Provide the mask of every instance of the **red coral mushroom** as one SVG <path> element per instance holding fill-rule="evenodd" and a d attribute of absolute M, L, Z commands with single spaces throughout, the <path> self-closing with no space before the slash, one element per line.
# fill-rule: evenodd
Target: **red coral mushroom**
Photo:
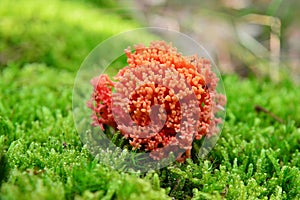
<path fill-rule="evenodd" d="M 98 77 L 96 77 L 91 80 L 91 84 L 93 85 L 94 89 L 91 100 L 89 101 L 88 102 L 88 107 L 92 109 L 93 111 L 92 117 L 93 121 L 93 125 L 99 125 L 103 131 L 104 129 L 103 124 L 105 124 L 116 128 L 117 126 L 114 120 L 114 118 L 112 114 L 111 105 L 112 90 L 114 86 L 114 84 L 109 78 L 107 75 L 101 75 Z"/>
<path fill-rule="evenodd" d="M 166 157 L 171 151 L 176 153 L 177 160 L 181 161 L 190 156 L 193 139 L 199 140 L 206 135 L 210 136 L 216 132 L 216 126 L 222 121 L 214 116 L 225 104 L 225 97 L 217 93 L 216 90 L 218 79 L 211 69 L 210 62 L 206 59 L 195 56 L 186 57 L 177 52 L 177 49 L 167 44 L 163 41 L 156 41 L 151 43 L 149 48 L 142 45 L 137 45 L 133 53 L 130 48 L 124 50 L 127 57 L 128 66 L 119 71 L 115 78 L 118 82 L 112 82 L 107 75 L 101 75 L 95 78 L 91 81 L 94 88 L 94 92 L 88 106 L 93 110 L 92 120 L 94 125 L 98 125 L 103 129 L 104 124 L 113 127 L 128 139 L 133 148 L 148 151 L 153 159 L 160 159 Z M 112 92 L 114 87 L 115 92 Z"/>

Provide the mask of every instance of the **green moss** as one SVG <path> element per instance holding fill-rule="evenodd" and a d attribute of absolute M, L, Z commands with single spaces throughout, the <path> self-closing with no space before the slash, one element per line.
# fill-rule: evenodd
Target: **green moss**
<path fill-rule="evenodd" d="M 228 101 L 226 122 L 222 133 L 215 147 L 204 160 L 190 160 L 182 164 L 178 163 L 161 170 L 152 176 L 132 175 L 110 170 L 106 167 L 98 164 L 82 144 L 74 127 L 71 108 L 72 85 L 74 78 L 73 74 L 66 71 L 49 68 L 42 64 L 29 64 L 20 69 L 16 67 L 6 68 L 1 74 L 1 80 L 0 87 L 2 91 L 0 105 L 1 121 L 1 183 L 1 197 L 9 199 L 16 195 L 23 199 L 42 198 L 93 199 L 97 198 L 120 199 L 150 198 L 157 199 L 164 198 L 165 193 L 177 199 L 195 199 L 226 198 L 230 199 L 243 198 L 253 198 L 266 199 L 270 198 L 293 199 L 298 198 L 300 193 L 299 183 L 300 147 L 300 130 L 297 124 L 299 117 L 296 103 L 299 91 L 293 85 L 285 83 L 275 84 L 254 80 L 240 80 L 236 77 L 225 77 Z M 278 122 L 269 115 L 264 113 L 257 113 L 254 108 L 257 104 L 265 107 L 286 121 L 286 123 Z M 283 102 L 294 102 L 285 107 L 279 107 L 274 104 Z M 290 109 L 296 111 L 288 113 Z M 281 96 L 276 94 L 289 94 Z M 55 193 L 56 187 L 60 189 Z M 281 110 L 286 108 L 287 112 Z"/>
<path fill-rule="evenodd" d="M 39 64 L 30 64 L 20 70 L 16 68 L 6 68 L 1 75 L 1 89 L 7 92 L 1 93 L 1 113 L 11 119 L 0 118 L 1 127 L 0 138 L 1 150 L 0 154 L 1 172 L 0 177 L 2 182 L 0 198 L 9 199 L 51 199 L 55 198 L 62 199 L 92 199 L 96 198 L 111 199 L 167 199 L 164 190 L 156 187 L 152 188 L 151 181 L 115 171 L 111 171 L 105 166 L 98 164 L 82 144 L 74 127 L 71 108 L 71 96 L 73 77 L 69 72 L 58 71 Z M 4 101 L 9 97 L 10 101 Z M 13 77 L 13 84 L 10 84 Z"/>
<path fill-rule="evenodd" d="M 0 14 L 0 37 L 1 41 L 0 48 L 0 65 L 17 64 L 21 66 L 29 62 L 40 62 L 45 63 L 49 66 L 62 68 L 74 71 L 78 69 L 86 56 L 96 45 L 105 39 L 114 34 L 137 27 L 137 24 L 129 20 L 122 20 L 121 16 L 114 14 L 110 8 L 98 6 L 82 1 L 63 1 L 55 0 L 50 3 L 42 1 L 36 1 L 32 0 L 26 1 L 13 1 L 6 0 L 1 1 Z M 101 1 L 95 3 L 101 3 Z"/>
<path fill-rule="evenodd" d="M 298 107 L 296 102 L 300 90 L 295 86 L 291 85 L 287 82 L 276 84 L 269 82 L 264 82 L 253 79 L 241 80 L 233 76 L 229 76 L 225 78 L 225 87 L 227 91 L 228 102 L 226 122 L 222 133 L 215 147 L 209 154 L 207 158 L 203 160 L 188 161 L 187 164 L 180 164 L 161 170 L 161 175 L 162 187 L 171 187 L 170 195 L 182 199 L 221 199 L 225 197 L 229 199 L 295 199 L 299 198 L 300 192 L 299 182 L 300 178 L 299 162 L 300 134 L 300 128 L 295 124 L 299 124 L 299 116 Z M 255 112 L 255 105 L 262 105 L 274 114 L 286 121 L 285 123 L 278 122 L 268 114 Z M 286 101 L 292 102 L 284 107 L 273 104 L 276 102 L 280 105 Z M 289 113 L 289 109 L 296 111 Z M 277 94 L 288 94 L 282 96 Z"/>

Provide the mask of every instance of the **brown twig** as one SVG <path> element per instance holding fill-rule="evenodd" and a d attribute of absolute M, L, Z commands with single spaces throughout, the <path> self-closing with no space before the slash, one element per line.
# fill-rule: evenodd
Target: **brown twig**
<path fill-rule="evenodd" d="M 273 113 L 265 108 L 259 105 L 256 105 L 254 108 L 257 113 L 263 112 L 264 113 L 268 115 L 274 119 L 275 120 L 281 123 L 285 123 L 285 122 L 284 120 Z"/>

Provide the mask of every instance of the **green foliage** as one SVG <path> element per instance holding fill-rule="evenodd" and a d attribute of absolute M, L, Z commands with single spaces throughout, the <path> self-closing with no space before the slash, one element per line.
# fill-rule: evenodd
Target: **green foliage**
<path fill-rule="evenodd" d="M 204 160 L 199 159 L 189 160 L 185 163 L 177 163 L 156 172 L 150 172 L 146 175 L 125 173 L 115 171 L 98 163 L 81 142 L 73 123 L 71 105 L 73 74 L 69 72 L 48 67 L 43 64 L 27 64 L 21 69 L 13 66 L 6 68 L 1 72 L 0 92 L 0 121 L 1 127 L 0 132 L 1 194 L 0 198 L 7 199 L 54 199 L 162 199 L 170 197 L 177 199 L 295 199 L 300 198 L 300 170 L 300 136 L 298 107 L 296 103 L 300 90 L 287 81 L 279 84 L 274 84 L 270 82 L 259 82 L 254 79 L 241 80 L 234 76 L 225 77 L 225 85 L 228 101 L 226 122 L 222 133 L 215 147 Z M 256 113 L 254 106 L 260 104 L 287 122 L 278 122 L 267 113 Z"/>
<path fill-rule="evenodd" d="M 136 176 L 117 172 L 97 163 L 86 148 L 82 145 L 79 136 L 76 132 L 73 122 L 71 106 L 71 97 L 73 76 L 68 72 L 52 69 L 40 64 L 25 65 L 23 69 L 11 67 L 5 69 L 1 75 L 1 94 L 0 141 L 1 147 L 0 155 L 1 171 L 0 176 L 2 184 L 0 198 L 9 199 L 78 199 L 167 199 L 165 192 L 157 186 L 157 176 L 155 187 L 151 185 L 152 179 L 144 180 Z"/>
<path fill-rule="evenodd" d="M 0 6 L 0 65 L 17 64 L 22 66 L 26 63 L 35 62 L 45 63 L 49 66 L 62 68 L 74 71 L 78 69 L 83 60 L 94 47 L 99 43 L 110 36 L 129 29 L 136 28 L 137 24 L 128 20 L 122 20 L 121 16 L 116 15 L 108 8 L 100 6 L 104 1 L 94 1 L 90 3 L 85 3 L 85 1 L 64 1 L 54 0 L 50 2 L 30 0 L 26 1 L 18 1 L 2 0 Z M 94 3 L 100 5 L 94 7 Z"/>

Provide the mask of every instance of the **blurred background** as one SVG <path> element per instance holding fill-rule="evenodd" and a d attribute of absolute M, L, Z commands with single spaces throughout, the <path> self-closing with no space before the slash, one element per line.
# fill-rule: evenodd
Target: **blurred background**
<path fill-rule="evenodd" d="M 237 73 L 242 76 L 247 76 L 251 73 L 258 76 L 264 76 L 268 74 L 275 81 L 279 79 L 282 73 L 289 73 L 295 82 L 300 80 L 300 72 L 300 32 L 299 11 L 300 5 L 299 1 L 267 0 L 223 0 L 201 1 L 191 0 L 182 2 L 178 0 L 151 0 L 149 1 L 132 1 L 129 7 L 134 7 L 134 16 L 141 23 L 146 26 L 153 26 L 164 27 L 182 32 L 187 34 L 193 38 L 207 49 L 215 60 L 223 73 Z"/>
<path fill-rule="evenodd" d="M 130 0 L 126 1 L 116 0 L 78 0 L 74 1 L 64 0 L 54 0 L 49 3 L 31 0 L 25 1 L 18 0 L 14 1 L 2 0 L 0 4 L 0 64 L 1 68 L 11 65 L 16 65 L 21 67 L 27 63 L 36 62 L 72 71 L 76 71 L 85 57 L 98 43 L 115 34 L 131 29 L 149 26 L 162 27 L 182 32 L 193 38 L 206 49 L 212 57 L 223 74 L 236 73 L 243 77 L 253 76 L 258 77 L 268 77 L 275 81 L 288 77 L 299 83 L 300 79 L 300 31 L 299 12 L 300 4 L 298 0 L 218 0 L 204 1 L 188 0 L 184 1 L 174 0 Z"/>

